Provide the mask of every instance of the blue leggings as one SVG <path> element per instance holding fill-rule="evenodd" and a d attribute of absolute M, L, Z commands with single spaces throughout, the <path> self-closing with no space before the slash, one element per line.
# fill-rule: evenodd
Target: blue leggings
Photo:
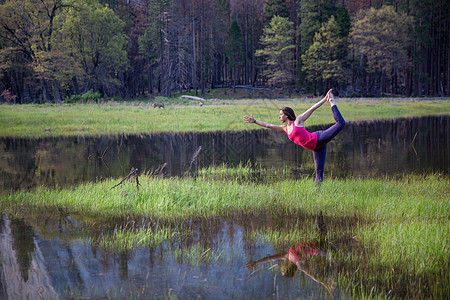
<path fill-rule="evenodd" d="M 334 119 L 335 119 L 336 123 L 327 129 L 322 131 L 316 131 L 318 139 L 316 147 L 313 151 L 313 155 L 316 171 L 315 183 L 317 184 L 323 181 L 323 176 L 326 157 L 327 143 L 332 139 L 342 130 L 345 125 L 345 121 L 339 111 L 336 105 L 331 107 Z"/>

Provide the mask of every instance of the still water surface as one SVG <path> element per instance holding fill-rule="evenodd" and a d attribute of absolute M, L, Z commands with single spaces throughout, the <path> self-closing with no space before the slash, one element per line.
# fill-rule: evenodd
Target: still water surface
<path fill-rule="evenodd" d="M 219 299 L 288 298 L 337 299 L 348 296 L 348 292 L 340 289 L 335 276 L 341 267 L 334 262 L 336 257 L 360 253 L 364 251 L 350 233 L 360 220 L 327 219 L 328 236 L 333 245 L 305 238 L 317 236 L 312 225 L 317 216 L 266 216 L 250 215 L 198 220 L 186 220 L 176 225 L 179 233 L 166 242 L 153 247 L 145 247 L 123 252 L 104 249 L 94 242 L 100 237 L 114 234 L 120 228 L 136 229 L 163 226 L 154 220 L 128 218 L 123 220 L 104 220 L 83 216 L 68 215 L 63 209 L 52 211 L 40 211 L 17 206 L 17 210 L 0 214 L 0 299 L 115 298 L 200 298 Z M 142 136 L 124 136 L 85 138 L 0 139 L 0 185 L 3 192 L 10 190 L 25 190 L 39 185 L 65 186 L 112 177 L 121 179 L 133 167 L 167 176 L 184 176 L 188 170 L 193 175 L 198 169 L 225 163 L 229 166 L 248 163 L 270 169 L 288 169 L 292 177 L 312 176 L 314 171 L 311 153 L 290 142 L 286 136 L 265 130 L 231 133 L 154 134 Z M 373 177 L 432 172 L 449 173 L 449 116 L 376 121 L 349 124 L 329 146 L 325 177 Z M 281 260 L 262 263 L 246 269 L 246 263 L 287 252 L 292 245 L 275 247 L 260 234 L 261 230 L 286 232 L 300 228 L 310 228 L 312 232 L 295 243 L 308 246 L 303 270 L 296 271 L 292 277 L 282 275 L 285 271 Z M 316 127 L 309 130 L 319 130 L 324 127 Z"/>
<path fill-rule="evenodd" d="M 170 296 L 181 299 L 204 298 L 211 299 L 310 298 L 317 299 L 342 297 L 335 276 L 338 267 L 332 258 L 339 251 L 361 251 L 350 245 L 355 242 L 348 233 L 358 220 L 329 220 L 328 226 L 339 232 L 342 241 L 335 241 L 332 246 L 319 240 L 303 239 L 297 242 L 308 247 L 309 252 L 305 252 L 303 270 L 292 273 L 290 277 L 282 275 L 284 265 L 280 260 L 264 262 L 247 269 L 245 263 L 281 253 L 286 254 L 291 245 L 276 248 L 256 234 L 260 229 L 285 231 L 297 227 L 311 227 L 312 216 L 299 215 L 294 217 L 278 216 L 239 216 L 184 222 L 182 230 L 192 232 L 189 237 L 179 237 L 155 247 L 146 247 L 126 252 L 108 251 L 94 245 L 88 238 L 99 234 L 99 228 L 80 217 L 66 216 L 62 213 L 38 212 L 34 211 L 20 217 L 4 214 L 0 220 L 0 253 L 2 257 L 0 299 L 15 299 L 98 298 L 166 298 Z M 101 234 L 108 234 L 108 230 L 103 228 Z M 142 225 L 142 220 L 132 220 Z"/>
<path fill-rule="evenodd" d="M 239 132 L 181 133 L 166 133 L 135 136 L 116 136 L 26 139 L 6 138 L 0 139 L 0 187 L 3 191 L 32 188 L 39 185 L 54 186 L 69 186 L 88 181 L 93 181 L 105 178 L 124 178 L 133 166 L 144 172 L 156 172 L 165 176 L 182 176 L 188 171 L 193 175 L 197 169 L 226 163 L 230 167 L 248 163 L 267 169 L 288 169 L 294 178 L 305 176 L 314 176 L 314 165 L 311 152 L 296 145 L 289 140 L 286 135 L 267 130 Z M 450 116 L 418 118 L 349 123 L 339 135 L 328 145 L 327 160 L 324 177 L 363 177 L 394 176 L 412 173 L 438 172 L 448 174 L 450 161 L 449 157 L 450 141 L 449 124 Z M 328 126 L 309 127 L 308 130 L 320 130 Z"/>

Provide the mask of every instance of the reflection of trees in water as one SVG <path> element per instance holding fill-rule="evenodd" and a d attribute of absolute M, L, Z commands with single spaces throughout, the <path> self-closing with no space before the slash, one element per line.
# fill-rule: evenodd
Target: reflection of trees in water
<path fill-rule="evenodd" d="M 3 190 L 18 188 L 25 189 L 40 185 L 59 186 L 68 186 L 85 181 L 93 181 L 105 178 L 123 178 L 133 166 L 141 170 L 161 172 L 165 176 L 179 176 L 184 174 L 188 169 L 195 152 L 201 145 L 202 149 L 192 165 L 191 171 L 212 165 L 220 165 L 224 163 L 231 167 L 249 162 L 253 165 L 257 164 L 263 168 L 282 168 L 287 167 L 295 178 L 305 175 L 314 175 L 314 165 L 311 152 L 300 147 L 289 141 L 286 135 L 262 129 L 254 131 L 194 133 L 162 133 L 134 136 L 112 136 L 85 138 L 43 138 L 39 140 L 6 138 L 0 139 L 0 185 Z M 449 165 L 449 124 L 450 116 L 441 116 L 394 120 L 377 120 L 366 122 L 349 122 L 341 133 L 328 146 L 325 176 L 369 176 L 415 172 L 442 171 L 448 173 Z M 329 126 L 308 127 L 310 131 L 320 130 Z M 163 171 L 158 169 L 165 164 Z"/>
<path fill-rule="evenodd" d="M 56 299 L 57 297 L 50 281 L 49 273 L 45 267 L 43 258 L 37 242 L 39 238 L 28 223 L 25 218 L 15 217 L 10 219 L 7 215 L 3 214 L 0 217 L 0 298 L 11 299 L 33 299 L 37 297 L 44 299 Z"/>
<path fill-rule="evenodd" d="M 11 223 L 10 223 L 13 240 L 13 244 L 12 246 L 15 251 L 16 256 L 19 266 L 22 277 L 25 282 L 28 280 L 28 271 L 30 267 L 32 259 L 32 255 L 35 249 L 34 238 L 34 233 L 31 226 L 26 224 L 23 219 L 11 219 Z"/>

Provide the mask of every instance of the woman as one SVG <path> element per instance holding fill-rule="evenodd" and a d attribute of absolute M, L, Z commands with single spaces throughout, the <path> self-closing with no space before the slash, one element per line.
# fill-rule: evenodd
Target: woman
<path fill-rule="evenodd" d="M 305 261 L 308 256 L 317 256 L 319 255 L 325 257 L 327 252 L 319 248 L 319 244 L 317 241 L 309 242 L 308 240 L 304 240 L 291 246 L 288 252 L 284 252 L 274 255 L 263 258 L 257 261 L 251 261 L 246 264 L 246 268 L 254 268 L 257 264 L 267 262 L 280 261 L 288 261 L 295 265 L 298 269 L 302 270 L 300 263 L 301 261 Z M 285 274 L 283 268 L 282 272 L 284 276 L 289 276 L 294 274 Z"/>
<path fill-rule="evenodd" d="M 279 117 L 280 121 L 287 125 L 274 125 L 266 122 L 258 121 L 253 117 L 253 113 L 251 116 L 244 116 L 244 121 L 248 123 L 254 123 L 260 126 L 265 127 L 280 132 L 286 132 L 290 140 L 299 145 L 313 152 L 316 174 L 315 183 L 317 184 L 323 181 L 323 175 L 326 156 L 326 144 L 338 134 L 343 129 L 345 122 L 337 107 L 332 93 L 332 89 L 330 89 L 325 97 L 302 114 L 296 117 L 294 111 L 288 107 L 284 107 L 280 110 Z M 327 129 L 322 131 L 317 131 L 310 134 L 304 127 L 304 123 L 311 115 L 314 111 L 325 103 L 328 102 L 331 106 L 332 112 L 336 123 Z"/>

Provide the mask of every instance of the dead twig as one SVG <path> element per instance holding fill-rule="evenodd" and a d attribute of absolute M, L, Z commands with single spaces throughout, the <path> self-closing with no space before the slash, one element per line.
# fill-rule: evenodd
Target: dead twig
<path fill-rule="evenodd" d="M 122 135 L 118 151 L 117 156 L 118 158 L 119 156 L 123 142 L 124 137 L 124 133 L 122 133 Z"/>
<path fill-rule="evenodd" d="M 197 158 L 200 153 L 202 149 L 202 146 L 199 146 L 196 151 L 195 151 L 191 160 L 190 163 L 189 167 L 186 173 L 188 175 L 191 169 L 193 164 Z"/>
<path fill-rule="evenodd" d="M 105 155 L 109 148 L 109 146 L 107 146 L 101 156 L 102 161 L 103 160 Z"/>
<path fill-rule="evenodd" d="M 418 132 L 416 132 L 411 143 L 411 146 L 413 144 L 417 136 Z"/>
<path fill-rule="evenodd" d="M 139 176 L 139 172 L 137 168 L 132 167 L 128 175 L 122 179 L 119 183 L 111 188 L 112 189 L 122 184 L 125 180 L 130 179 L 132 180 L 133 176 L 136 180 L 136 186 L 138 190 L 140 185 L 138 177 Z"/>
<path fill-rule="evenodd" d="M 414 146 L 414 142 L 417 136 L 418 132 L 416 132 L 410 145 L 415 153 L 416 157 L 418 155 L 416 150 Z"/>

